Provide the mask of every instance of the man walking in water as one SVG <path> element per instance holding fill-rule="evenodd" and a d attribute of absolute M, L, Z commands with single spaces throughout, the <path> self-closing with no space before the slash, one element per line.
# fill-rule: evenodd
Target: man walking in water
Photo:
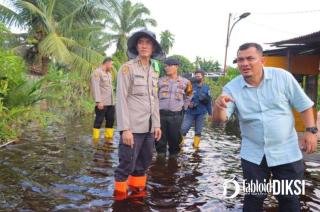
<path fill-rule="evenodd" d="M 142 30 L 133 34 L 128 40 L 128 56 L 133 59 L 127 62 L 123 65 L 118 73 L 117 84 L 117 106 L 116 104 L 117 129 L 120 133 L 119 150 L 119 164 L 115 171 L 115 190 L 114 194 L 116 200 L 121 200 L 126 199 L 128 195 L 128 190 L 133 195 L 141 195 L 145 194 L 147 176 L 146 172 L 151 162 L 154 148 L 154 142 L 159 140 L 161 136 L 159 111 L 158 90 L 158 74 L 151 65 L 151 58 L 164 58 L 162 50 L 153 33 L 147 30 Z"/>

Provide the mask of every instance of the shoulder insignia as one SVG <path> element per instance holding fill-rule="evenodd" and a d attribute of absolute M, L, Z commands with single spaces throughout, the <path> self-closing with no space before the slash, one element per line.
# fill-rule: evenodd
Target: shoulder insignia
<path fill-rule="evenodd" d="M 96 71 L 93 76 L 95 77 L 93 78 L 97 78 L 95 79 L 99 78 L 99 73 Z"/>
<path fill-rule="evenodd" d="M 122 69 L 122 73 L 124 74 L 128 74 L 129 73 L 129 69 L 128 65 L 124 65 Z"/>
<path fill-rule="evenodd" d="M 190 96 L 192 95 L 193 91 L 192 85 L 190 81 L 188 81 L 185 92 L 186 92 L 187 95 Z"/>

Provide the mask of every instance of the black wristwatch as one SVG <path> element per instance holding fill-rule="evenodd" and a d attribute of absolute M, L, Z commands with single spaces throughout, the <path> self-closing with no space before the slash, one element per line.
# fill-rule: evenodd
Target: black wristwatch
<path fill-rule="evenodd" d="M 317 134 L 318 132 L 318 128 L 316 127 L 309 127 L 304 130 L 307 132 L 311 132 L 313 134 Z"/>

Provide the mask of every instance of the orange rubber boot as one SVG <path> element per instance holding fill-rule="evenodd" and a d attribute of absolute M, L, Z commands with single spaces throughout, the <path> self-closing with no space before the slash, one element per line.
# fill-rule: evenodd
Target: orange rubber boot
<path fill-rule="evenodd" d="M 144 197 L 146 196 L 146 182 L 147 178 L 146 175 L 142 176 L 135 176 L 129 175 L 127 183 L 128 183 L 129 189 L 131 192 L 132 193 L 128 196 L 131 198 L 135 198 Z"/>
<path fill-rule="evenodd" d="M 115 181 L 114 190 L 114 196 L 115 200 L 120 201 L 126 199 L 128 195 L 127 192 L 128 194 L 128 186 L 126 181 L 123 182 Z"/>

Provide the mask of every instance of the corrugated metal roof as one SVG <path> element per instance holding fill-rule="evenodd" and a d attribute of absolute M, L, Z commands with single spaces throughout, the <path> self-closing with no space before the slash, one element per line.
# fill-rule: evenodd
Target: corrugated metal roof
<path fill-rule="evenodd" d="M 320 44 L 318 45 L 295 45 L 284 47 L 280 47 L 276 49 L 268 50 L 266 50 L 263 52 L 265 56 L 279 55 L 284 56 L 286 56 L 290 51 L 290 54 L 297 55 L 319 55 L 320 53 Z"/>
<path fill-rule="evenodd" d="M 286 40 L 284 40 L 276 42 L 270 43 L 272 46 L 276 46 L 280 47 L 281 46 L 285 46 L 297 44 L 308 44 L 319 43 L 320 45 L 320 31 L 316 31 L 318 32 L 313 32 L 313 33 L 297 37 Z"/>
<path fill-rule="evenodd" d="M 319 55 L 320 53 L 320 31 L 318 31 L 309 34 L 289 39 L 275 42 L 271 43 L 268 43 L 272 46 L 277 47 L 276 49 L 266 50 L 264 51 L 264 55 L 270 55 L 268 56 L 277 55 L 285 56 L 289 53 L 292 55 Z"/>

